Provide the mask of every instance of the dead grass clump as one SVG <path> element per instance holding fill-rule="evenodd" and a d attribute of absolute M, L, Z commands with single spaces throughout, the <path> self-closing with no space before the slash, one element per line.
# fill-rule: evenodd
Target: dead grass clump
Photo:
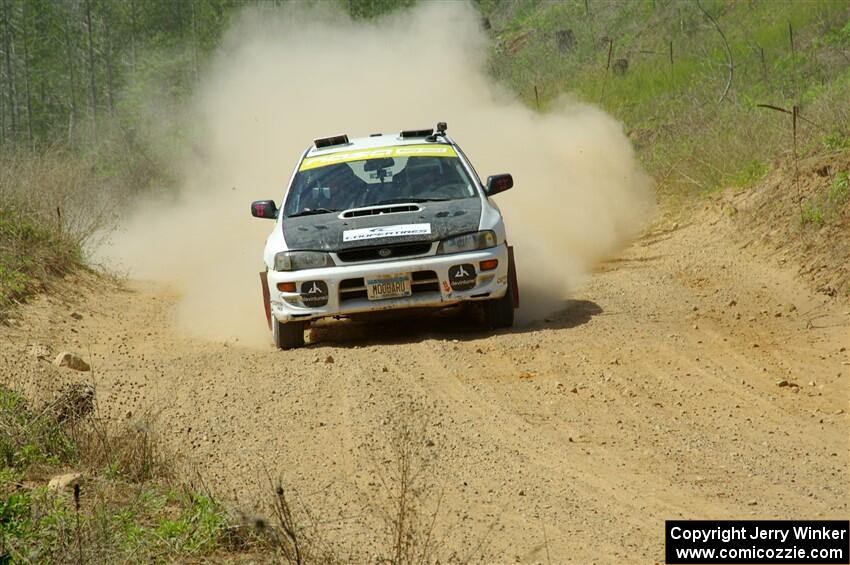
<path fill-rule="evenodd" d="M 238 513 L 231 519 L 223 538 L 225 547 L 232 551 L 242 553 L 267 555 L 272 554 L 283 562 L 292 565 L 299 565 L 315 563 L 327 564 L 344 563 L 351 560 L 342 558 L 331 543 L 327 542 L 324 536 L 323 523 L 315 518 L 311 511 L 291 492 L 287 493 L 280 481 L 274 482 L 267 476 L 270 489 L 270 519 L 261 516 Z"/>
<path fill-rule="evenodd" d="M 81 464 L 91 469 L 104 469 L 109 473 L 130 482 L 139 483 L 154 480 L 171 480 L 175 475 L 175 456 L 166 449 L 155 431 L 155 415 L 149 411 L 132 420 L 126 420 L 116 425 L 109 422 L 96 413 L 87 420 L 73 427 L 70 431 Z"/>
<path fill-rule="evenodd" d="M 404 420 L 398 426 L 390 444 L 393 456 L 392 465 L 383 473 L 379 473 L 380 480 L 388 496 L 388 503 L 381 511 L 387 538 L 388 558 L 389 562 L 400 565 L 411 565 L 431 562 L 436 549 L 434 534 L 442 497 L 442 493 L 432 502 L 436 486 L 432 484 L 425 447 L 424 424 L 418 427 Z"/>

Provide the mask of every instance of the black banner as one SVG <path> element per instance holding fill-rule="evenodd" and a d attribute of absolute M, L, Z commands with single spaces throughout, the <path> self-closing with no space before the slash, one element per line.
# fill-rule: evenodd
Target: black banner
<path fill-rule="evenodd" d="M 323 281 L 318 280 L 316 281 L 306 281 L 301 284 L 301 298 L 304 305 L 308 307 L 318 307 L 325 306 L 328 302 L 328 285 Z"/>
<path fill-rule="evenodd" d="M 850 564 L 850 521 L 814 521 L 744 520 L 738 521 L 672 520 L 665 523 L 665 560 L 667 564 L 823 564 Z"/>
<path fill-rule="evenodd" d="M 469 290 L 475 286 L 477 279 L 477 274 L 474 265 L 467 263 L 459 265 L 455 265 L 450 268 L 448 272 L 449 282 L 452 289 L 458 291 Z"/>

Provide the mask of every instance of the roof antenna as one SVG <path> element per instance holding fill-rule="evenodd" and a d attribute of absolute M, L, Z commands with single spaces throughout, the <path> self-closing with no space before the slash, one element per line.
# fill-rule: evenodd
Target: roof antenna
<path fill-rule="evenodd" d="M 436 131 L 431 135 L 425 138 L 426 141 L 433 142 L 437 141 L 437 137 L 446 137 L 447 123 L 445 122 L 438 122 L 436 127 Z"/>

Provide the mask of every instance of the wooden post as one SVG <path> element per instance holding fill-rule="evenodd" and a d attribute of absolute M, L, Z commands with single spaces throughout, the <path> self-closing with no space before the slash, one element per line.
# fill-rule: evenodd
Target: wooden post
<path fill-rule="evenodd" d="M 793 28 L 791 22 L 788 23 L 789 35 L 789 39 L 792 58 L 792 84 L 794 92 L 794 96 L 795 104 L 799 104 L 799 94 L 797 86 L 796 56 L 794 40 Z"/>
<path fill-rule="evenodd" d="M 797 140 L 797 124 L 799 111 L 799 107 L 795 104 L 792 108 L 792 124 L 793 146 L 794 172 L 794 179 L 796 190 L 801 222 L 802 226 L 804 216 L 803 213 L 802 198 L 800 190 L 799 179 L 798 157 Z"/>
<path fill-rule="evenodd" d="M 764 82 L 767 82 L 767 71 L 765 58 L 764 49 L 763 47 L 759 46 L 760 52 L 760 56 L 762 69 L 763 79 Z"/>
<path fill-rule="evenodd" d="M 673 43 L 672 38 L 669 42 L 669 54 L 670 68 L 671 82 L 675 81 L 674 80 L 674 60 L 673 47 Z"/>
<path fill-rule="evenodd" d="M 534 92 L 536 104 L 536 107 L 539 112 L 540 109 L 540 102 L 539 97 L 538 88 L 535 84 L 534 88 Z"/>
<path fill-rule="evenodd" d="M 612 54 L 613 46 L 613 39 L 609 39 L 609 46 L 605 71 L 602 88 L 600 96 L 599 103 L 601 104 L 604 98 L 610 66 Z"/>

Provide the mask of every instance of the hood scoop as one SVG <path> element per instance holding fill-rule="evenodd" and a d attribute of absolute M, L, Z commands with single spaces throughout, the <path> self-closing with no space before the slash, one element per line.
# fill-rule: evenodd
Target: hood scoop
<path fill-rule="evenodd" d="M 342 218 L 352 218 L 396 213 L 411 212 L 418 212 L 422 209 L 416 204 L 399 204 L 367 207 L 361 208 L 357 208 L 344 211 L 339 217 Z"/>

